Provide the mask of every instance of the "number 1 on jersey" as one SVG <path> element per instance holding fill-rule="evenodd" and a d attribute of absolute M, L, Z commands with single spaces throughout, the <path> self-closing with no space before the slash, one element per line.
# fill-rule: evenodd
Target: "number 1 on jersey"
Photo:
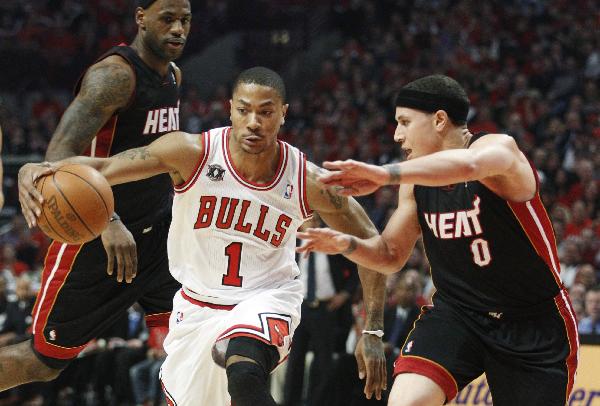
<path fill-rule="evenodd" d="M 226 274 L 222 278 L 222 284 L 228 286 L 241 287 L 242 283 L 243 277 L 239 275 L 240 269 L 241 258 L 242 248 L 242 243 L 237 242 L 233 242 L 225 248 L 225 254 L 228 258 L 228 265 Z"/>

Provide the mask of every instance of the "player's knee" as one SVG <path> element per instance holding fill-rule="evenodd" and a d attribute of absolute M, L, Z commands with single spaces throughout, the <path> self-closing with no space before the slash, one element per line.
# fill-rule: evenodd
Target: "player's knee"
<path fill-rule="evenodd" d="M 246 361 L 241 361 L 239 362 L 235 362 L 228 366 L 226 370 L 228 381 L 228 390 L 232 399 L 238 399 L 256 391 L 265 388 L 267 384 L 267 375 L 262 367 L 254 362 Z"/>
<path fill-rule="evenodd" d="M 15 351 L 12 355 L 14 356 L 14 360 L 19 364 L 19 368 L 24 372 L 29 379 L 29 381 L 36 381 L 47 382 L 56 379 L 62 371 L 61 369 L 52 368 L 41 361 L 35 354 L 29 342 L 24 342 L 15 346 Z"/>
<path fill-rule="evenodd" d="M 412 385 L 403 385 L 395 381 L 388 399 L 388 406 L 440 406 L 444 404 L 445 399 L 445 395 L 435 390 L 430 390 L 431 388 L 421 386 L 417 382 Z"/>

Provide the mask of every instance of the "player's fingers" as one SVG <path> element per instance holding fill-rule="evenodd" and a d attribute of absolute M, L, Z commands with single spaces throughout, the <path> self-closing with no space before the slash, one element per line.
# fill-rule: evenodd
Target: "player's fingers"
<path fill-rule="evenodd" d="M 130 253 L 129 253 L 131 260 L 131 276 L 130 281 L 131 283 L 132 279 L 136 277 L 137 273 L 138 261 L 137 254 L 137 250 L 135 245 L 134 245 L 130 247 Z"/>
<path fill-rule="evenodd" d="M 366 370 L 364 361 L 361 355 L 357 355 L 356 358 L 357 362 L 358 376 L 361 380 L 365 378 L 366 374 Z"/>
<path fill-rule="evenodd" d="M 112 250 L 106 250 L 107 256 L 107 268 L 106 270 L 108 275 L 111 276 L 113 275 L 114 269 L 114 254 Z"/>
<path fill-rule="evenodd" d="M 124 278 L 125 270 L 125 259 L 121 251 L 117 249 L 116 253 L 117 267 L 117 281 L 119 282 L 123 282 Z"/>

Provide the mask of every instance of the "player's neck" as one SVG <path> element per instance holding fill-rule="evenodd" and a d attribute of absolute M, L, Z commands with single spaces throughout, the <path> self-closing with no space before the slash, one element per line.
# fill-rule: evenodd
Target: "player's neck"
<path fill-rule="evenodd" d="M 465 126 L 452 128 L 443 138 L 443 150 L 452 149 L 456 149 L 467 148 L 472 135 Z"/>
<path fill-rule="evenodd" d="M 278 168 L 280 151 L 277 141 L 265 151 L 257 154 L 252 154 L 245 151 L 238 145 L 233 142 L 229 144 L 229 151 L 232 162 L 237 172 L 247 180 L 257 183 L 266 183 L 272 181 Z"/>
<path fill-rule="evenodd" d="M 139 34 L 134 40 L 130 46 L 134 49 L 139 56 L 144 62 L 147 65 L 152 69 L 158 73 L 161 77 L 165 76 L 168 72 L 170 61 L 165 60 L 159 57 L 145 46 Z"/>

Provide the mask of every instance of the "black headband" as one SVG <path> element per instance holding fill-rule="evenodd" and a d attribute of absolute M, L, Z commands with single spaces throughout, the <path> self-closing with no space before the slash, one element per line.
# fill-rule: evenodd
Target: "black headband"
<path fill-rule="evenodd" d="M 140 7 L 144 9 L 146 9 L 152 5 L 156 0 L 138 0 L 138 7 Z"/>
<path fill-rule="evenodd" d="M 439 110 L 444 110 L 453 121 L 457 124 L 462 124 L 466 123 L 469 107 L 469 103 L 460 99 L 409 89 L 401 89 L 396 98 L 395 103 L 396 107 L 406 107 L 424 111 L 429 113 L 433 113 Z"/>

